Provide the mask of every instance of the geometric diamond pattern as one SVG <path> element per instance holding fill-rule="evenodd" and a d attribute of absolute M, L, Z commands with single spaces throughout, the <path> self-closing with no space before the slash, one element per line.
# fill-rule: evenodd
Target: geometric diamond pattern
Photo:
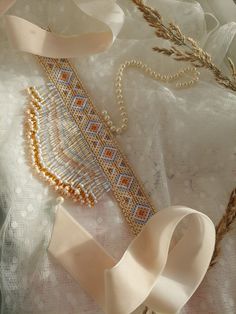
<path fill-rule="evenodd" d="M 133 215 L 134 218 L 142 223 L 144 223 L 148 220 L 150 213 L 151 209 L 149 207 L 138 204 L 135 207 Z"/>
<path fill-rule="evenodd" d="M 95 141 L 92 142 L 93 146 L 96 148 L 98 146 L 99 142 L 95 140 Z"/>
<path fill-rule="evenodd" d="M 134 178 L 131 176 L 129 176 L 125 174 L 121 174 L 118 176 L 118 180 L 117 185 L 119 187 L 125 188 L 123 189 L 129 190 L 133 181 Z"/>
<path fill-rule="evenodd" d="M 126 166 L 126 165 L 123 159 L 122 159 L 120 163 L 119 162 L 119 167 L 125 168 Z"/>
<path fill-rule="evenodd" d="M 126 196 L 124 197 L 124 201 L 127 207 L 128 204 L 129 206 L 129 202 L 130 203 L 132 199 L 130 197 Z"/>
<path fill-rule="evenodd" d="M 65 69 L 61 69 L 61 71 L 59 73 L 58 77 L 58 81 L 65 84 L 68 84 L 72 75 L 72 72 L 69 70 Z"/>
<path fill-rule="evenodd" d="M 109 161 L 114 161 L 114 160 L 116 156 L 117 150 L 114 148 L 107 146 L 105 146 L 102 151 L 101 153 L 101 157 L 106 160 Z"/>
<path fill-rule="evenodd" d="M 142 190 L 138 187 L 138 189 L 136 193 L 137 196 L 142 197 L 143 195 L 143 194 Z"/>
<path fill-rule="evenodd" d="M 89 121 L 88 126 L 87 124 L 86 132 L 89 133 L 94 134 L 94 135 L 98 134 L 102 126 L 101 123 L 100 123 L 96 121 Z"/>
<path fill-rule="evenodd" d="M 84 109 L 87 103 L 87 98 L 79 95 L 76 95 L 72 103 L 72 108 L 76 110 L 77 109 L 79 109 L 81 111 Z"/>
<path fill-rule="evenodd" d="M 48 66 L 50 69 L 52 71 L 54 67 L 54 64 L 49 62 L 48 65 Z"/>

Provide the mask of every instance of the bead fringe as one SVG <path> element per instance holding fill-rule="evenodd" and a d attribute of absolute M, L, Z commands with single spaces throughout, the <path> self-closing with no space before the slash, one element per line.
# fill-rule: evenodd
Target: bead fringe
<path fill-rule="evenodd" d="M 68 111 L 53 84 L 48 84 L 46 88 L 42 88 L 38 90 L 34 87 L 30 87 L 28 90 L 30 97 L 30 103 L 27 109 L 26 132 L 30 154 L 30 163 L 39 175 L 58 191 L 61 196 L 71 198 L 75 201 L 92 207 L 105 192 L 110 190 L 110 185 L 97 162 L 76 124 Z"/>

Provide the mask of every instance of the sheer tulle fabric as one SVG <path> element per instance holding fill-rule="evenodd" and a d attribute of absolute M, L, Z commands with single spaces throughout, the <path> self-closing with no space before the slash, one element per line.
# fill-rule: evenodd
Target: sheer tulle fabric
<path fill-rule="evenodd" d="M 172 86 L 154 82 L 135 71 L 130 71 L 126 77 L 125 97 L 130 117 L 130 125 L 126 135 L 118 138 L 155 203 L 159 209 L 174 204 L 181 204 L 195 208 L 208 214 L 216 223 L 223 213 L 229 194 L 235 183 L 236 144 L 235 139 L 236 98 L 234 94 L 216 85 L 211 76 L 203 71 L 199 84 L 188 90 L 175 90 Z M 54 263 L 46 252 L 53 223 L 56 194 L 32 176 L 25 157 L 23 130 L 23 121 L 26 96 L 23 91 L 30 85 L 41 85 L 43 81 L 43 74 L 32 56 L 20 53 L 11 49 L 6 40 L 4 25 L 1 23 L 0 60 L 0 94 L 1 111 L 0 120 L 0 206 L 4 223 L 1 233 L 1 268 L 2 314 L 24 314 L 101 313 L 97 306 L 69 276 L 65 271 Z M 119 116 L 114 95 L 113 78 L 120 62 L 131 58 L 140 58 L 160 72 L 176 71 L 181 65 L 151 51 L 151 47 L 161 43 L 146 25 L 132 4 L 125 1 L 118 1 L 126 15 L 125 25 L 114 45 L 105 53 L 75 60 L 78 70 L 94 101 L 100 109 L 108 108 L 115 118 Z M 181 27 L 183 31 L 199 40 L 212 54 L 216 63 L 226 68 L 223 63 L 228 50 L 232 56 L 234 46 L 235 23 L 231 23 L 219 26 L 215 18 L 210 20 L 197 2 L 187 2 L 171 0 L 155 0 L 147 2 L 157 7 L 167 19 L 176 21 Z M 232 249 L 236 244 L 235 230 L 225 240 L 221 259 L 216 268 L 209 272 L 203 284 L 182 313 L 222 313 L 230 314 L 234 312 L 235 304 L 234 296 L 236 277 L 234 270 L 235 253 Z M 117 206 L 109 194 L 94 209 L 88 209 L 66 202 L 65 206 L 76 219 L 117 259 L 121 256 L 132 237 Z M 70 33 L 79 33 L 84 25 L 87 31 L 95 29 L 102 29 L 102 25 L 76 10 L 72 2 L 65 5 L 65 1 L 31 1 L 21 0 L 10 11 L 41 25 L 49 25 L 58 32 Z"/>

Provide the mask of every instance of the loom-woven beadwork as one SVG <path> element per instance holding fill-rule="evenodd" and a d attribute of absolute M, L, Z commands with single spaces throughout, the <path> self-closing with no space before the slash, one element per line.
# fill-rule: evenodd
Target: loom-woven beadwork
<path fill-rule="evenodd" d="M 30 92 L 32 100 L 29 112 L 29 130 L 28 135 L 30 142 L 33 162 L 38 172 L 43 173 L 44 177 L 62 193 L 72 197 L 77 200 L 92 206 L 97 199 L 105 192 L 111 189 L 128 223 L 135 234 L 137 234 L 155 211 L 141 184 L 135 175 L 126 157 L 122 152 L 117 142 L 103 119 L 97 111 L 76 72 L 67 59 L 55 59 L 39 57 L 40 62 L 46 72 L 50 82 L 48 92 L 41 92 L 31 88 Z"/>

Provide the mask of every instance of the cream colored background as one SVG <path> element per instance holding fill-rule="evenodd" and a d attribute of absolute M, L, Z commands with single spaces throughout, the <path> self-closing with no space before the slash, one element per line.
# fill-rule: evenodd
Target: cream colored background
<path fill-rule="evenodd" d="M 130 125 L 126 135 L 119 137 L 120 142 L 134 165 L 159 210 L 171 204 L 183 204 L 202 211 L 210 216 L 215 223 L 219 220 L 227 203 L 230 191 L 235 187 L 236 161 L 236 123 L 236 95 L 216 85 L 211 76 L 206 71 L 202 71 L 201 80 L 198 85 L 190 89 L 178 91 L 171 86 L 155 82 L 135 71 L 130 71 L 126 77 L 125 97 L 130 118 Z M 53 211 L 56 195 L 32 176 L 26 162 L 22 127 L 25 104 L 25 88 L 29 85 L 43 84 L 43 75 L 33 57 L 13 50 L 6 40 L 3 21 L 1 21 L 0 32 L 0 146 L 0 205 L 6 220 L 1 235 L 1 286 L 3 295 L 2 314 L 73 314 L 77 313 L 96 314 L 100 313 L 96 306 L 77 284 L 47 256 L 46 250 L 53 220 Z M 117 1 L 125 11 L 126 19 L 124 27 L 119 37 L 108 51 L 99 55 L 75 60 L 80 74 L 96 104 L 102 109 L 107 108 L 115 119 L 119 118 L 114 96 L 113 78 L 120 63 L 128 59 L 139 58 L 161 72 L 174 71 L 179 65 L 167 58 L 152 52 L 151 48 L 157 44 L 163 45 L 146 25 L 130 0 Z M 204 6 L 205 13 L 197 1 L 153 0 L 147 2 L 157 7 L 166 19 L 176 21 L 186 33 L 199 40 L 213 55 L 215 62 L 227 71 L 224 61 L 227 52 L 233 59 L 236 52 L 233 41 L 236 29 L 236 13 L 228 6 L 233 5 L 231 0 L 224 1 L 226 12 L 218 8 L 217 1 L 201 2 Z M 209 272 L 200 288 L 181 313 L 187 314 L 234 314 L 236 310 L 236 281 L 235 268 L 236 228 L 224 239 L 222 254 L 217 265 Z M 78 11 L 72 1 L 21 0 L 11 9 L 11 13 L 24 17 L 42 26 L 50 25 L 52 29 L 66 33 L 78 33 L 104 27 Z M 66 203 L 65 207 L 100 241 L 113 256 L 120 257 L 131 237 L 115 203 L 109 195 L 94 209 L 86 209 Z M 204 14 L 210 10 L 215 16 Z"/>

